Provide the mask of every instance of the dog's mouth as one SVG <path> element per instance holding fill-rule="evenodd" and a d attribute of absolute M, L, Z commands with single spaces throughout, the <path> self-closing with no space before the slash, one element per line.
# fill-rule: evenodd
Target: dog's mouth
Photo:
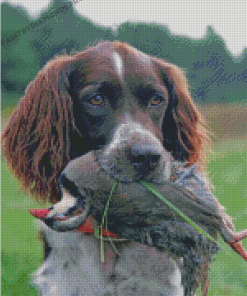
<path fill-rule="evenodd" d="M 107 200 L 107 191 L 109 194 L 114 183 L 120 183 L 124 186 L 131 186 L 144 179 L 149 182 L 158 184 L 164 182 L 164 180 L 169 180 L 171 171 L 169 156 L 165 154 L 160 160 L 159 164 L 150 169 L 150 166 L 146 169 L 142 167 L 138 168 L 134 168 L 129 159 L 122 154 L 109 157 L 102 150 L 98 150 L 71 161 L 62 173 L 60 177 L 60 187 L 62 191 L 62 200 L 54 205 L 47 214 L 45 218 L 39 217 L 51 228 L 58 231 L 67 231 L 79 228 L 87 218 L 91 209 L 92 199 L 97 204 L 96 208 L 102 208 L 102 205 L 98 205 L 94 197 L 98 189 L 103 192 L 99 197 L 104 204 Z M 114 162 L 109 160 L 113 158 Z"/>
<path fill-rule="evenodd" d="M 96 150 L 95 153 L 96 159 L 102 171 L 106 173 L 111 178 L 118 181 L 122 183 L 129 184 L 136 182 L 141 179 L 144 178 L 144 174 L 139 171 L 134 170 L 134 169 L 124 155 L 117 155 L 111 156 L 110 161 L 107 155 L 101 150 Z"/>
<path fill-rule="evenodd" d="M 98 161 L 102 170 L 103 171 L 112 178 L 116 180 L 121 183 L 130 184 L 135 183 L 142 179 L 147 178 L 150 172 L 132 171 L 134 170 L 129 167 L 129 170 L 125 168 L 120 168 L 117 166 L 113 164 L 109 164 L 103 160 L 99 159 L 98 160 Z"/>
<path fill-rule="evenodd" d="M 102 170 L 113 179 L 121 183 L 129 184 L 136 183 L 141 180 L 145 179 L 152 183 L 161 183 L 165 180 L 169 180 L 171 175 L 171 165 L 170 160 L 168 154 L 163 156 L 157 165 L 149 166 L 148 168 L 143 165 L 138 166 L 133 166 L 128 158 L 123 155 L 120 156 L 116 155 L 114 161 L 110 161 L 101 151 L 97 150 L 99 151 L 95 151 L 96 158 L 99 165 Z"/>

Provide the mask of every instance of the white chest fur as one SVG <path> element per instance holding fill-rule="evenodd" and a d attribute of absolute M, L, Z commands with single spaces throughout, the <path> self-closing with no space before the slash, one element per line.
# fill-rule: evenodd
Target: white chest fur
<path fill-rule="evenodd" d="M 100 261 L 100 241 L 94 236 L 76 232 L 59 233 L 47 228 L 47 226 L 41 222 L 40 227 L 43 234 L 46 238 L 52 248 L 52 250 L 48 257 L 37 271 L 33 275 L 33 284 L 37 286 L 41 291 L 41 295 L 50 296 L 54 295 L 59 296 L 123 296 L 127 295 L 140 296 L 167 296 L 184 296 L 184 291 L 181 281 L 181 274 L 179 264 L 175 261 L 166 253 L 160 252 L 153 248 L 133 242 L 121 245 L 118 257 L 111 246 L 108 242 L 104 243 L 105 264 Z"/>

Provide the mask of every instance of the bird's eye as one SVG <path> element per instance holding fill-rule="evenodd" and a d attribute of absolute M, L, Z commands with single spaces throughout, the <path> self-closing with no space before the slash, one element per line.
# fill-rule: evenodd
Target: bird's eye
<path fill-rule="evenodd" d="M 90 103 L 95 106 L 101 106 L 104 102 L 104 98 L 99 94 L 96 95 L 90 98 Z"/>
<path fill-rule="evenodd" d="M 161 102 L 162 104 L 164 100 L 161 96 L 157 95 L 153 95 L 155 96 L 152 96 L 149 102 L 149 105 L 152 106 L 157 106 L 161 104 Z"/>

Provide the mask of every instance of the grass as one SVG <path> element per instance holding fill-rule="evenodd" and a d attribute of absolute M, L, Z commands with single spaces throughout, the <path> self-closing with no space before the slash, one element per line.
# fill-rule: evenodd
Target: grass
<path fill-rule="evenodd" d="M 225 141 L 225 139 L 237 139 L 241 141 L 241 139 L 247 139 L 247 103 L 226 103 L 222 104 L 210 104 L 200 105 L 199 108 L 202 113 L 206 119 L 206 121 L 209 127 L 213 132 L 215 136 L 218 141 Z"/>
<path fill-rule="evenodd" d="M 4 163 L 2 163 L 2 172 L 1 176 L 2 184 L 2 199 L 1 199 L 2 211 L 2 295 L 6 296 L 39 295 L 29 283 L 30 279 L 30 274 L 36 270 L 42 261 L 42 247 L 40 242 L 36 239 L 37 235 L 34 224 L 34 220 L 28 212 L 27 208 L 37 208 L 41 206 L 30 200 L 23 194 L 19 193 L 17 183 L 11 176 Z M 209 175 L 215 188 L 214 192 L 221 204 L 225 206 L 228 214 L 234 217 L 234 223 L 237 230 L 243 229 L 247 227 L 247 203 L 246 199 L 247 195 L 247 139 L 240 133 L 232 137 L 225 129 L 228 139 L 223 141 L 222 137 L 224 130 L 223 125 L 216 129 L 219 142 L 213 146 L 214 154 L 211 158 L 208 167 Z M 209 296 L 240 296 L 247 295 L 247 263 L 221 240 L 222 251 L 217 255 L 210 274 L 210 285 Z M 202 112 L 211 116 L 212 110 L 216 110 L 211 124 L 211 128 L 218 124 L 216 118 L 222 108 L 218 106 L 214 107 L 206 106 Z M 237 120 L 232 120 L 232 124 L 227 125 L 231 127 L 235 125 L 234 129 L 239 131 L 245 124 L 244 113 L 240 117 L 236 116 Z M 226 114 L 230 114 L 232 110 L 238 109 L 241 114 L 242 107 L 233 106 L 231 105 L 228 109 L 224 109 Z M 244 246 L 247 250 L 247 238 L 243 243 Z M 196 296 L 200 295 L 199 291 Z"/>
<path fill-rule="evenodd" d="M 228 140 L 226 141 L 214 146 L 215 156 L 209 163 L 209 173 L 211 180 L 215 187 L 214 193 L 218 198 L 221 204 L 225 206 L 227 213 L 234 218 L 234 223 L 237 231 L 241 230 L 247 227 L 247 203 L 246 199 L 247 195 L 247 140 Z M 247 263 L 227 246 L 222 242 L 221 246 L 225 248 L 216 256 L 216 260 L 211 272 L 211 289 L 209 295 L 227 295 L 238 296 L 247 294 Z M 243 246 L 247 249 L 247 240 L 243 240 Z"/>

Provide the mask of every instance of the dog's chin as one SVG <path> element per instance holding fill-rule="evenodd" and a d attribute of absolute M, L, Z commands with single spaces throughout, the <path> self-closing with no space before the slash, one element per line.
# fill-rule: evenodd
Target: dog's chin
<path fill-rule="evenodd" d="M 142 173 L 135 172 L 132 168 L 126 169 L 121 169 L 118 167 L 113 165 L 109 165 L 103 161 L 101 161 L 99 160 L 100 165 L 102 170 L 106 173 L 112 178 L 118 181 L 119 182 L 128 184 L 137 182 L 142 179 L 146 176 Z"/>
<path fill-rule="evenodd" d="M 168 156 L 164 155 L 159 163 L 154 169 L 148 170 L 144 168 L 139 170 L 138 172 L 125 156 L 120 156 L 116 154 L 115 157 L 110 157 L 103 152 L 105 151 L 95 151 L 95 155 L 98 162 L 101 168 L 107 175 L 116 180 L 120 182 L 129 184 L 131 183 L 135 183 L 143 179 L 145 179 L 153 183 L 161 183 L 165 180 L 169 180 L 170 176 L 170 162 Z"/>
<path fill-rule="evenodd" d="M 162 164 L 153 170 L 148 172 L 142 171 L 139 172 L 133 169 L 132 165 L 126 166 L 118 166 L 111 164 L 108 163 L 99 159 L 99 163 L 102 170 L 108 175 L 115 180 L 116 180 L 121 183 L 131 184 L 132 183 L 136 183 L 141 180 L 145 179 L 152 183 L 162 183 L 163 181 L 168 179 L 166 172 L 167 171 L 163 168 Z"/>

